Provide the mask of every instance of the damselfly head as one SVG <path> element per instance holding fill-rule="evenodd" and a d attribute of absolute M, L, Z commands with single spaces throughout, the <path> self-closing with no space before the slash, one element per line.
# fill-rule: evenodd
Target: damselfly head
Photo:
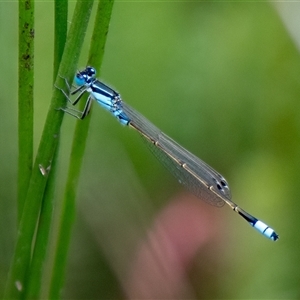
<path fill-rule="evenodd" d="M 92 67 L 88 66 L 82 71 L 78 71 L 75 77 L 75 83 L 79 86 L 81 86 L 87 84 L 89 85 L 94 79 L 96 74 L 96 70 Z"/>

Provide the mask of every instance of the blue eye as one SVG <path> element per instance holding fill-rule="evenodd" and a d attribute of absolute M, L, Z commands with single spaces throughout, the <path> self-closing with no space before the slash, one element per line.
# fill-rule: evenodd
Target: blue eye
<path fill-rule="evenodd" d="M 85 77 L 80 74 L 76 74 L 75 78 L 74 79 L 74 80 L 76 84 L 76 85 L 81 86 L 85 84 L 86 82 Z"/>

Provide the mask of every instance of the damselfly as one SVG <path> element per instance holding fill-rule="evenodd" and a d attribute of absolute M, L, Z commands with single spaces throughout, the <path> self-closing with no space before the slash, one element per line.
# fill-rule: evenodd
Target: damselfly
<path fill-rule="evenodd" d="M 129 126 L 136 130 L 148 141 L 152 151 L 155 155 L 179 181 L 183 185 L 196 196 L 214 206 L 221 207 L 226 203 L 252 226 L 269 239 L 276 241 L 279 237 L 272 228 L 248 213 L 235 204 L 231 199 L 231 193 L 227 182 L 224 177 L 207 164 L 185 149 L 161 131 L 143 116 L 123 101 L 118 93 L 108 86 L 96 79 L 96 70 L 92 67 L 87 67 L 82 71 L 77 72 L 75 79 L 75 83 L 79 87 L 71 91 L 71 95 L 79 93 L 74 102 L 70 100 L 66 92 L 62 88 L 61 90 L 70 102 L 74 105 L 78 102 L 85 93 L 90 93 L 83 111 L 78 111 L 71 108 L 60 108 L 65 112 L 79 119 L 84 119 L 90 111 L 92 101 L 95 100 L 104 108 L 113 114 L 121 124 Z M 67 85 L 70 91 L 69 83 L 66 81 Z"/>

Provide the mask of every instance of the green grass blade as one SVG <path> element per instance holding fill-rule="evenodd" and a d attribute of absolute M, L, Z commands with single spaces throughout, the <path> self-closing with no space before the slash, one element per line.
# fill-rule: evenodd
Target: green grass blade
<path fill-rule="evenodd" d="M 55 26 L 54 31 L 55 29 L 54 36 L 54 71 L 53 73 L 54 77 L 54 81 L 56 77 L 62 57 L 66 41 L 68 24 L 67 22 L 68 14 L 68 0 L 55 0 Z"/>
<path fill-rule="evenodd" d="M 41 299 L 41 290 L 45 288 L 43 280 L 44 278 L 44 270 L 46 263 L 49 251 L 49 243 L 50 229 L 52 224 L 53 218 L 54 203 L 55 181 L 55 176 L 57 167 L 57 163 L 58 147 L 57 147 L 56 151 L 51 168 L 51 175 L 48 180 L 42 205 L 40 216 L 39 218 L 37 234 L 33 253 L 29 271 L 27 273 L 26 283 L 24 289 L 25 297 L 24 295 L 23 299 Z"/>
<path fill-rule="evenodd" d="M 62 214 L 56 251 L 52 279 L 51 290 L 48 296 L 49 299 L 58 299 L 60 291 L 63 285 L 64 279 L 65 269 L 72 227 L 76 211 L 75 204 L 76 195 L 79 179 L 83 156 L 85 148 L 91 114 L 84 122 L 78 121 L 76 125 L 70 160 L 70 165 L 64 199 L 62 205 Z M 113 5 L 114 1 L 100 1 L 98 7 L 90 50 L 88 64 L 92 65 L 99 69 L 102 62 L 108 29 Z M 84 105 L 84 101 L 82 101 L 80 109 L 82 109 Z"/>
<path fill-rule="evenodd" d="M 110 20 L 111 17 L 114 0 L 109 0 L 107 1 L 100 1 L 98 6 L 94 29 L 89 53 L 88 64 L 94 66 L 98 70 L 100 70 L 104 54 L 106 39 L 108 33 Z"/>
<path fill-rule="evenodd" d="M 24 299 L 40 299 L 42 287 L 47 290 L 44 280 L 44 272 L 46 266 L 47 256 L 49 253 L 49 241 L 50 231 L 53 219 L 54 201 L 55 188 L 57 168 L 57 157 L 59 148 L 58 146 L 51 166 L 51 170 L 45 191 L 38 225 L 35 245 L 29 272 L 29 276 L 27 276 L 27 280 Z M 68 2 L 67 0 L 55 0 L 55 29 L 54 52 L 54 68 L 53 72 L 54 78 L 56 78 L 62 57 L 67 35 Z"/>
<path fill-rule="evenodd" d="M 18 104 L 19 108 L 18 125 L 19 158 L 18 161 L 18 221 L 20 221 L 32 171 L 33 159 L 33 99 L 34 77 L 34 70 L 33 66 L 34 60 L 34 1 L 30 1 L 19 0 L 19 71 Z"/>
<path fill-rule="evenodd" d="M 64 96 L 59 89 L 54 88 L 53 95 L 41 139 L 32 173 L 21 220 L 19 226 L 16 246 L 11 267 L 8 276 L 4 299 L 20 299 L 24 291 L 24 284 L 30 261 L 32 240 L 37 222 L 43 196 L 47 181 L 47 174 L 43 176 L 41 170 L 46 170 L 51 164 L 57 145 L 63 117 L 63 113 L 56 108 L 64 106 L 66 101 Z M 61 64 L 60 63 L 59 74 L 70 81 L 74 74 L 75 67 L 80 53 L 89 19 L 93 1 L 78 1 L 74 13 L 74 20 L 71 25 Z M 58 76 L 56 80 L 56 85 L 62 85 L 63 80 Z"/>

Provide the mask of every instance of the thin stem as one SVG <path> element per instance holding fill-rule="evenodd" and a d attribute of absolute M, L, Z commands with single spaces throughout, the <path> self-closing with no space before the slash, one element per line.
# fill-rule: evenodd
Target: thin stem
<path fill-rule="evenodd" d="M 47 254 L 49 254 L 49 242 L 50 230 L 53 218 L 54 203 L 55 183 L 57 166 L 58 146 L 51 166 L 51 170 L 45 191 L 37 231 L 36 240 L 29 273 L 30 274 L 27 278 L 25 293 L 25 299 L 41 299 L 41 288 L 46 289 L 45 284 L 43 281 L 44 277 L 44 270 L 46 266 L 45 262 L 47 261 Z M 68 0 L 55 0 L 55 29 L 54 52 L 54 78 L 56 78 L 63 53 L 63 50 L 66 42 L 67 34 Z"/>
<path fill-rule="evenodd" d="M 59 226 L 59 233 L 55 258 L 55 262 L 53 268 L 52 282 L 50 294 L 48 296 L 49 299 L 58 299 L 60 291 L 63 285 L 66 262 L 72 227 L 76 210 L 75 204 L 77 188 L 82 164 L 82 161 L 87 139 L 91 114 L 84 122 L 78 121 L 76 125 L 70 160 L 67 182 L 64 199 L 62 205 L 62 213 L 61 222 Z M 112 9 L 114 1 L 100 1 L 98 7 L 90 50 L 88 64 L 92 65 L 99 69 L 101 65 L 103 56 Z M 85 100 L 83 99 L 81 103 L 83 108 Z"/>
<path fill-rule="evenodd" d="M 65 99 L 60 90 L 54 87 L 52 99 L 35 161 L 23 211 L 18 230 L 17 242 L 11 267 L 9 273 L 4 298 L 7 299 L 20 299 L 24 291 L 25 278 L 29 267 L 34 233 L 39 215 L 42 200 L 48 177 L 46 171 L 50 168 L 57 145 L 63 118 L 63 113 L 57 109 L 65 105 Z M 93 1 L 78 1 L 74 13 L 74 20 L 71 25 L 61 64 L 60 63 L 59 74 L 70 80 L 74 73 L 83 42 L 93 3 Z M 57 86 L 62 83 L 61 77 L 57 77 L 55 82 Z"/>
<path fill-rule="evenodd" d="M 67 31 L 68 25 L 67 27 L 68 9 L 68 0 L 55 0 L 55 26 L 54 31 L 55 29 L 54 38 L 54 70 L 53 74 L 54 76 L 54 80 L 55 80 L 63 54 L 67 36 Z"/>
<path fill-rule="evenodd" d="M 18 170 L 18 221 L 20 221 L 29 184 L 33 162 L 33 99 L 34 77 L 34 70 L 33 66 L 34 60 L 34 1 L 19 0 L 19 75 L 18 104 L 19 108 L 18 111 L 19 115 L 18 122 L 19 151 Z"/>

